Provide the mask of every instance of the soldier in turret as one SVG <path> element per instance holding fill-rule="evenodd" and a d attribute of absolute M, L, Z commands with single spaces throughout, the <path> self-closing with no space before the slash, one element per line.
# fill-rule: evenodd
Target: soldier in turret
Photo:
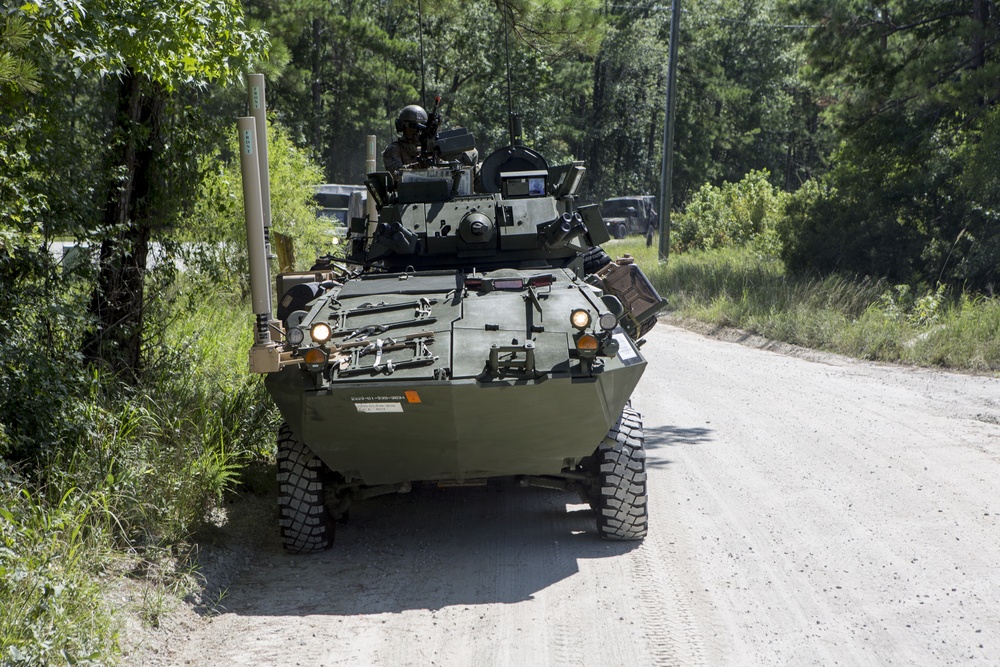
<path fill-rule="evenodd" d="M 422 151 L 421 133 L 426 132 L 429 116 L 426 110 L 418 105 L 408 105 L 402 109 L 395 122 L 395 129 L 400 136 L 386 147 L 383 153 L 383 161 L 385 170 L 391 173 L 394 179 L 398 181 L 402 169 L 419 163 Z"/>

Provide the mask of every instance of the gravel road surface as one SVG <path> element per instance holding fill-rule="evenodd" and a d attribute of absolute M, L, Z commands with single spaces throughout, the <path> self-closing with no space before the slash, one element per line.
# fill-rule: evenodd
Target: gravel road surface
<path fill-rule="evenodd" d="M 724 340 L 661 324 L 649 336 L 644 351 L 650 363 L 633 403 L 644 415 L 650 491 L 650 535 L 642 544 L 598 541 L 592 511 L 565 493 L 503 485 L 445 489 L 418 486 L 409 494 L 377 498 L 357 504 L 331 552 L 301 558 L 282 554 L 276 533 L 276 512 L 269 498 L 246 500 L 229 507 L 230 522 L 205 540 L 202 559 L 207 579 L 203 603 L 178 609 L 153 629 L 132 632 L 125 665 L 299 665 L 312 667 L 440 665 L 531 666 L 762 665 L 1000 665 L 1000 380 L 866 363 L 829 355 Z"/>

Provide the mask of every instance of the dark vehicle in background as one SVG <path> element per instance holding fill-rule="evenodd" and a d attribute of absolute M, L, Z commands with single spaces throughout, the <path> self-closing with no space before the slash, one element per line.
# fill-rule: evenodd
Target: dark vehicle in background
<path fill-rule="evenodd" d="M 610 198 L 605 200 L 601 206 L 601 213 L 610 235 L 614 238 L 620 239 L 630 234 L 645 234 L 648 226 L 652 222 L 656 225 L 657 217 L 656 197 L 651 195 L 641 195 Z"/>

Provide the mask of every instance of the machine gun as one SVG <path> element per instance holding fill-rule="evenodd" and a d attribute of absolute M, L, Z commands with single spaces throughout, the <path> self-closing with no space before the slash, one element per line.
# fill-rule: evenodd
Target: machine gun
<path fill-rule="evenodd" d="M 431 168 L 460 159 L 464 153 L 476 150 L 475 137 L 465 129 L 461 127 L 439 132 L 442 117 L 438 111 L 442 96 L 436 95 L 434 101 L 434 105 L 428 114 L 428 121 L 419 129 L 419 136 L 421 151 L 417 164 L 418 168 Z M 468 165 L 473 163 L 464 162 Z"/>
<path fill-rule="evenodd" d="M 436 141 L 439 127 L 442 119 L 438 111 L 441 100 L 441 95 L 435 95 L 434 106 L 428 114 L 428 120 L 425 126 L 420 129 L 420 136 L 421 149 L 420 162 L 426 166 L 432 166 L 436 164 L 437 158 Z"/>

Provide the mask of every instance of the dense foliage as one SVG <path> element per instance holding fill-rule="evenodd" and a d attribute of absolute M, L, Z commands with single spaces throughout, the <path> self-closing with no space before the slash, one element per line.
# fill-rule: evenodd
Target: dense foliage
<path fill-rule="evenodd" d="M 581 203 L 659 191 L 671 3 L 585 0 L 189 0 L 24 0 L 0 7 L 0 570 L 0 663 L 82 663 L 113 650 L 114 633 L 89 578 L 116 548 L 143 557 L 190 534 L 223 493 L 238 485 L 241 465 L 268 457 L 269 412 L 259 383 L 246 376 L 241 191 L 234 149 L 234 118 L 245 114 L 244 73 L 257 70 L 268 77 L 274 230 L 296 239 L 299 269 L 332 246 L 311 205 L 311 184 L 362 181 L 366 134 L 388 144 L 399 108 L 440 98 L 446 127 L 464 125 L 476 135 L 481 157 L 509 142 L 509 111 L 523 117 L 525 142 L 555 164 L 584 159 L 588 170 Z M 754 328 L 762 311 L 787 312 L 758 328 L 768 335 L 810 344 L 841 325 L 850 331 L 839 349 L 883 359 L 925 359 L 977 369 L 996 369 L 996 306 L 989 298 L 1000 269 L 1000 96 L 1000 6 L 987 0 L 684 0 L 680 31 L 674 184 L 673 276 L 706 287 L 705 302 L 730 309 L 718 319 Z M 799 313 L 825 298 L 838 302 L 828 321 L 799 323 Z M 736 258 L 738 269 L 703 270 L 717 256 Z M 50 250 L 56 240 L 77 244 L 66 255 Z M 765 262 L 757 273 L 742 267 L 749 256 Z M 772 298 L 754 305 L 753 289 Z M 912 346 L 898 343 L 918 330 Z"/>
<path fill-rule="evenodd" d="M 807 58 L 803 73 L 824 106 L 824 122 L 835 131 L 840 141 L 829 157 L 832 167 L 821 187 L 797 197 L 786 229 L 784 257 L 790 268 L 820 271 L 848 271 L 906 281 L 944 281 L 973 288 L 992 288 L 1000 265 L 1000 237 L 996 191 L 997 81 L 1000 77 L 1000 13 L 992 0 L 935 1 L 893 0 L 878 3 L 844 0 L 832 3 L 801 0 L 790 4 L 794 17 L 814 25 L 803 45 Z"/>
<path fill-rule="evenodd" d="M 671 249 L 675 252 L 749 246 L 768 256 L 775 256 L 780 249 L 775 223 L 783 213 L 788 194 L 770 184 L 767 171 L 751 171 L 738 183 L 724 183 L 719 187 L 707 183 L 692 196 L 684 212 L 672 220 Z"/>

